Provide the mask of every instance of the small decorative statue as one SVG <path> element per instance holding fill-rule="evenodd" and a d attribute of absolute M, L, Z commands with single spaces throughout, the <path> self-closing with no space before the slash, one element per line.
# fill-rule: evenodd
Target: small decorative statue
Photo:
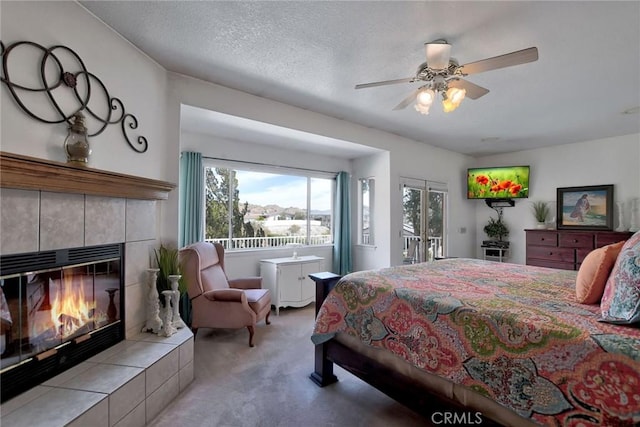
<path fill-rule="evenodd" d="M 162 326 L 162 321 L 159 316 L 159 295 L 156 286 L 157 277 L 159 269 L 155 268 L 151 268 L 147 270 L 149 273 L 147 303 L 146 311 L 147 319 L 145 325 L 141 331 L 145 331 L 155 333 L 160 333 Z"/>

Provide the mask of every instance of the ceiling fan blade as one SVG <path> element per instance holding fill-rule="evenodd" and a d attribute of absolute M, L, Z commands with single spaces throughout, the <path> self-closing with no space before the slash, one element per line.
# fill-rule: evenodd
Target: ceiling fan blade
<path fill-rule="evenodd" d="M 466 91 L 466 97 L 472 99 L 476 99 L 490 92 L 485 88 L 465 80 L 461 79 L 457 79 L 449 82 L 448 86 L 467 90 Z"/>
<path fill-rule="evenodd" d="M 420 89 L 414 91 L 399 103 L 396 107 L 393 108 L 393 112 L 394 111 L 400 110 L 405 108 L 413 102 L 416 98 L 417 94 Z"/>
<path fill-rule="evenodd" d="M 536 61 L 538 58 L 538 51 L 536 47 L 532 47 L 526 49 L 470 63 L 461 66 L 460 70 L 464 75 L 475 74 L 487 71 Z"/>
<path fill-rule="evenodd" d="M 395 84 L 402 83 L 408 83 L 413 82 L 415 78 L 414 77 L 411 77 L 407 78 L 397 79 L 368 83 L 355 85 L 355 89 L 359 89 L 379 86 Z"/>

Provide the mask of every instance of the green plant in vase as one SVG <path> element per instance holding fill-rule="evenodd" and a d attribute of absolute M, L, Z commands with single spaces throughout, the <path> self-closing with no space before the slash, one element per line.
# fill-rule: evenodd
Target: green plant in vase
<path fill-rule="evenodd" d="M 492 239 L 496 239 L 501 242 L 503 238 L 509 236 L 509 230 L 504 222 L 500 219 L 496 220 L 492 217 L 490 217 L 488 224 L 485 225 L 484 230 L 488 237 Z"/>
<path fill-rule="evenodd" d="M 159 294 L 162 295 L 162 291 L 167 290 L 171 290 L 171 283 L 168 276 L 175 275 L 181 275 L 181 267 L 179 261 L 179 253 L 177 248 L 169 248 L 161 244 L 160 249 L 154 249 L 157 266 L 159 270 L 156 284 Z M 178 289 L 181 295 L 186 294 L 186 284 L 183 278 L 181 277 L 178 282 Z M 161 298 L 161 302 L 164 306 L 165 303 Z"/>
<path fill-rule="evenodd" d="M 532 202 L 532 211 L 537 222 L 537 228 L 546 228 L 546 220 L 550 213 L 550 210 L 547 202 L 541 201 Z"/>

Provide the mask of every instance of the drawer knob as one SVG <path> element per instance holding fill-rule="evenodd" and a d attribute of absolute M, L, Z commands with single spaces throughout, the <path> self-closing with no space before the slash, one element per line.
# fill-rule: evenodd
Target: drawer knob
<path fill-rule="evenodd" d="M 553 255 L 553 252 L 549 252 L 549 255 Z"/>
<path fill-rule="evenodd" d="M 546 238 L 541 238 L 541 241 L 544 241 L 545 239 Z"/>
<path fill-rule="evenodd" d="M 573 240 L 574 243 L 578 243 L 578 240 L 576 239 Z"/>

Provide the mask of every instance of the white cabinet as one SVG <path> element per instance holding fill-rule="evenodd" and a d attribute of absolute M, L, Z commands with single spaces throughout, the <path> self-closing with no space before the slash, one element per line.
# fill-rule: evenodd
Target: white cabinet
<path fill-rule="evenodd" d="M 261 276 L 263 280 L 263 287 L 271 290 L 272 303 L 276 309 L 276 314 L 279 315 L 279 307 L 302 307 L 307 305 L 315 300 L 315 283 L 309 278 L 309 274 L 316 273 L 321 271 L 320 266 L 323 258 L 315 256 L 301 256 L 296 258 L 285 258 L 265 259 L 260 261 Z"/>

